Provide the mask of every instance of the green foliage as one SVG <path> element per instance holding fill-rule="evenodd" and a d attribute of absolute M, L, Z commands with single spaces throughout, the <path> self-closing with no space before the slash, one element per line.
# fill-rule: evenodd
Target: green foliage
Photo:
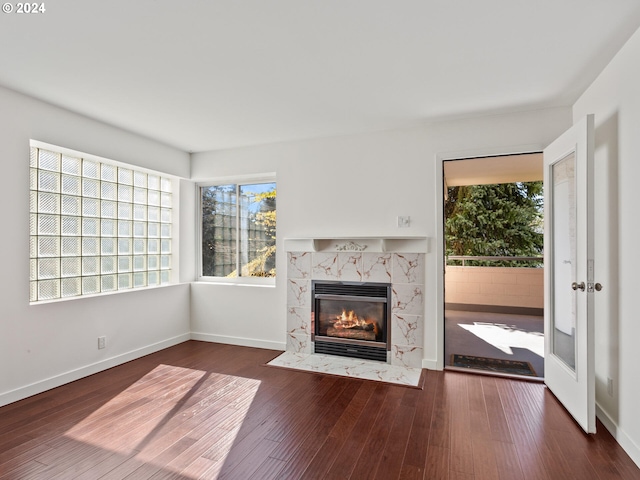
<path fill-rule="evenodd" d="M 446 255 L 485 256 L 540 256 L 543 250 L 542 211 L 543 200 L 542 181 L 533 182 L 449 187 L 448 192 L 448 199 L 445 203 L 445 221 Z M 499 262 L 475 262 L 481 264 L 499 266 Z M 513 263 L 508 261 L 502 265 L 508 265 Z"/>

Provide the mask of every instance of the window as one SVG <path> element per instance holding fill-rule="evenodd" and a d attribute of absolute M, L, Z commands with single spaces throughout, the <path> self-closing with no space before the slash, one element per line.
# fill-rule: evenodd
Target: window
<path fill-rule="evenodd" d="M 275 277 L 276 239 L 276 182 L 266 182 L 265 183 L 210 185 L 200 187 L 202 220 L 202 277 Z"/>
<path fill-rule="evenodd" d="M 39 148 L 31 145 L 30 164 L 30 302 L 38 302 L 170 283 L 171 272 L 172 214 L 172 182 L 170 178 L 128 167 L 55 151 L 50 148 Z"/>

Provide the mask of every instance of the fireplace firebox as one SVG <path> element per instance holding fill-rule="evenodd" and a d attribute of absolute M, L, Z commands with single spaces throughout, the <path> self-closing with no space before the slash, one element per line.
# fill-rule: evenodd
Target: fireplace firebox
<path fill-rule="evenodd" d="M 390 349 L 391 285 L 387 283 L 331 281 L 312 280 L 312 311 L 314 323 L 313 334 L 314 352 L 318 353 L 373 360 L 387 362 Z"/>

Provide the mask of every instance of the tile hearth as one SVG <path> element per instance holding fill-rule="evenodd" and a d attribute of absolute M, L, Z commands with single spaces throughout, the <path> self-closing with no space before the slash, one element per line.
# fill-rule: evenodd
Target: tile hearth
<path fill-rule="evenodd" d="M 357 359 L 327 355 L 298 353 L 287 351 L 270 361 L 267 365 L 311 372 L 328 374 L 368 380 L 372 380 L 414 387 L 420 387 L 421 369 Z"/>

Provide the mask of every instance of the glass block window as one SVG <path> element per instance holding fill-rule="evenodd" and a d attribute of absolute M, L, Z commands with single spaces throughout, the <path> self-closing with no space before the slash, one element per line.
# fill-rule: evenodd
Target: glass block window
<path fill-rule="evenodd" d="M 30 303 L 120 290 L 167 284 L 171 281 L 172 249 L 172 182 L 170 178 L 124 166 L 118 166 L 31 146 L 30 161 Z"/>

